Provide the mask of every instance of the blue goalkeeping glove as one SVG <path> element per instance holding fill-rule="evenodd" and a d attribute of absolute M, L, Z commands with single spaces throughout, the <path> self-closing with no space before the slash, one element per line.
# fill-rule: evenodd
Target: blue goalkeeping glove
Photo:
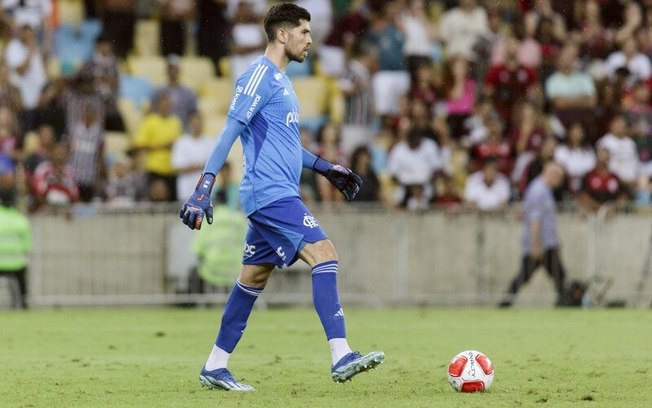
<path fill-rule="evenodd" d="M 363 182 L 360 176 L 355 173 L 351 170 L 340 165 L 335 165 L 317 156 L 317 160 L 313 163 L 313 169 L 318 173 L 322 175 L 338 189 L 343 195 L 347 201 L 352 201 L 358 193 Z"/>
<path fill-rule="evenodd" d="M 209 173 L 205 173 L 200 177 L 195 190 L 191 196 L 182 207 L 180 213 L 180 217 L 187 226 L 191 229 L 201 229 L 202 220 L 205 214 L 208 223 L 212 225 L 213 219 L 213 206 L 210 195 L 215 179 L 215 175 Z"/>

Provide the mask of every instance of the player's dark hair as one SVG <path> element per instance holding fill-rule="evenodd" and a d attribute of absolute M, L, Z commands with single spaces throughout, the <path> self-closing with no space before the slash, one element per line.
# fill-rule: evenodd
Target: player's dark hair
<path fill-rule="evenodd" d="M 311 17 L 309 12 L 303 8 L 291 3 L 279 3 L 270 8 L 264 20 L 264 28 L 269 42 L 276 40 L 276 31 L 280 28 L 293 28 L 301 25 L 300 20 L 310 21 Z"/>

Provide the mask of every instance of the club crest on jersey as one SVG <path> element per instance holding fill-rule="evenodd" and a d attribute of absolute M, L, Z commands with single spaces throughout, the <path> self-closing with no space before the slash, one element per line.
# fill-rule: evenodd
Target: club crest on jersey
<path fill-rule="evenodd" d="M 296 111 L 291 111 L 287 113 L 286 118 L 286 126 L 288 127 L 293 123 L 299 123 L 299 113 Z"/>
<path fill-rule="evenodd" d="M 305 214 L 303 220 L 303 225 L 312 229 L 318 227 L 319 225 L 315 217 L 309 214 Z"/>

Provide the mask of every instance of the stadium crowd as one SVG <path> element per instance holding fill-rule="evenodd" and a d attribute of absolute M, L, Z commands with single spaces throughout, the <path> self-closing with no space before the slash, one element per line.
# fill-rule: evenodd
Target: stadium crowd
<path fill-rule="evenodd" d="M 589 212 L 646 206 L 652 203 L 652 0 L 484 0 L 295 0 L 312 13 L 313 52 L 307 62 L 287 68 L 292 78 L 321 78 L 326 85 L 327 110 L 301 116 L 303 144 L 329 161 L 350 167 L 365 180 L 357 201 L 408 209 L 463 208 L 494 212 L 520 200 L 526 187 L 550 160 L 563 166 L 566 179 L 555 195 L 560 204 Z M 194 187 L 219 129 L 206 130 L 205 123 L 212 119 L 201 81 L 236 78 L 267 44 L 259 22 L 272 0 L 86 0 L 0 0 L 2 60 L 0 67 L 0 156 L 11 158 L 16 175 L 15 198 L 30 212 L 77 202 L 103 202 L 125 206 L 141 201 L 184 202 Z M 156 22 L 155 54 L 165 62 L 165 84 L 157 84 L 132 72 L 129 59 L 150 50 L 138 46 L 146 22 Z M 326 180 L 307 174 L 302 178 L 304 199 L 327 203 L 342 199 Z M 184 78 L 184 61 L 193 58 L 209 61 L 216 78 Z M 232 181 L 222 177 L 219 199 L 234 205 Z M 62 10 L 76 3 L 84 13 L 79 22 L 67 22 Z M 229 105 L 232 89 L 226 88 L 212 103 Z M 321 88 L 312 88 L 309 98 L 320 99 Z"/>

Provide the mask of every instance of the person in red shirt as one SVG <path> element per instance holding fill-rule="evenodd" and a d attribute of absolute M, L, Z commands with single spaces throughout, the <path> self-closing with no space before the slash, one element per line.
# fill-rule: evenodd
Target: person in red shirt
<path fill-rule="evenodd" d="M 591 213 L 597 213 L 600 211 L 606 211 L 605 216 L 613 215 L 614 211 L 621 207 L 627 203 L 627 192 L 624 185 L 618 177 L 609 170 L 609 164 L 610 154 L 609 150 L 603 147 L 598 149 L 597 154 L 597 163 L 595 168 L 585 175 L 580 189 L 577 195 L 577 201 L 582 209 Z"/>
<path fill-rule="evenodd" d="M 476 146 L 473 152 L 473 157 L 469 171 L 473 172 L 482 168 L 485 160 L 489 158 L 495 159 L 497 163 L 500 172 L 507 176 L 511 174 L 513 167 L 513 157 L 512 148 L 508 140 L 504 135 L 504 122 L 496 115 L 492 115 L 489 119 L 487 124 L 488 130 L 487 138 Z"/>
<path fill-rule="evenodd" d="M 506 50 L 505 63 L 494 66 L 490 69 L 485 79 L 485 85 L 484 90 L 486 95 L 492 98 L 501 117 L 506 123 L 510 123 L 512 118 L 512 113 L 516 105 L 527 98 L 534 98 L 538 88 L 538 75 L 534 70 L 519 63 L 518 59 L 519 43 L 518 39 L 511 37 L 506 40 Z"/>
<path fill-rule="evenodd" d="M 45 161 L 38 165 L 33 176 L 33 190 L 36 202 L 34 210 L 43 205 L 63 206 L 71 204 L 79 200 L 79 192 L 74 174 L 72 169 L 68 164 L 69 148 L 66 143 L 60 142 L 53 147 L 51 159 Z"/>

